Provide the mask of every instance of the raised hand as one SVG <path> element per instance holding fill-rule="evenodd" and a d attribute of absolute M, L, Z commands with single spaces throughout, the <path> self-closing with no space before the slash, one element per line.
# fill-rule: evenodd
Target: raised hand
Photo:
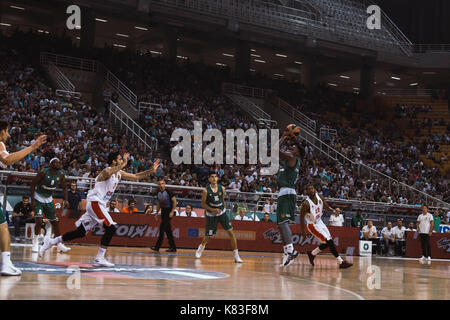
<path fill-rule="evenodd" d="M 123 161 L 122 166 L 123 168 L 127 165 L 128 161 L 128 159 L 130 155 L 129 153 L 125 153 L 123 156 Z"/>
<path fill-rule="evenodd" d="M 156 172 L 156 171 L 160 164 L 160 159 L 158 159 L 153 163 L 152 167 L 154 172 Z"/>
<path fill-rule="evenodd" d="M 46 135 L 42 135 L 38 137 L 35 141 L 32 146 L 34 150 L 38 149 L 41 145 L 46 143 L 47 141 L 47 137 Z"/>

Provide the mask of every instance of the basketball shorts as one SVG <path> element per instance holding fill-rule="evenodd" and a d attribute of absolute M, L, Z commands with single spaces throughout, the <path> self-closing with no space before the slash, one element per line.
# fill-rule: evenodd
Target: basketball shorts
<path fill-rule="evenodd" d="M 6 219 L 6 217 L 3 211 L 4 210 L 0 210 L 0 225 L 1 225 L 7 222 Z"/>
<path fill-rule="evenodd" d="M 54 221 L 57 220 L 55 206 L 54 202 L 45 203 L 38 201 L 40 200 L 35 199 L 36 206 L 35 209 L 35 217 L 39 218 L 43 218 L 44 217 L 50 221 Z"/>
<path fill-rule="evenodd" d="M 311 224 L 307 224 L 307 228 L 310 233 L 312 234 L 323 243 L 324 243 L 328 240 L 332 239 L 329 231 L 327 227 L 320 218 L 317 222 Z"/>
<path fill-rule="evenodd" d="M 88 201 L 86 207 L 86 212 L 77 220 L 75 224 L 77 228 L 81 225 L 85 228 L 86 232 L 92 230 L 95 226 L 103 224 L 107 226 L 114 225 L 116 224 L 111 217 L 105 205 L 99 202 L 95 201 Z"/>
<path fill-rule="evenodd" d="M 232 226 L 229 218 L 227 213 L 224 213 L 219 216 L 205 216 L 206 219 L 205 236 L 209 237 L 214 236 L 216 235 L 218 223 L 220 223 L 225 230 L 227 231 L 232 230 Z"/>
<path fill-rule="evenodd" d="M 279 196 L 277 200 L 277 207 L 276 211 L 277 219 L 277 224 L 283 223 L 287 221 L 289 223 L 295 223 L 295 218 L 296 204 L 297 198 L 296 194 L 284 194 L 286 195 Z"/>

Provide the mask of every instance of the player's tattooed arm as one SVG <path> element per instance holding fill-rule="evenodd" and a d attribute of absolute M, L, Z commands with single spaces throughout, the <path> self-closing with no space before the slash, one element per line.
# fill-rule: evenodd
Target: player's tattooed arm
<path fill-rule="evenodd" d="M 34 199 L 35 191 L 36 187 L 41 180 L 44 179 L 45 175 L 45 173 L 46 172 L 42 171 L 36 175 L 33 179 L 31 183 L 30 192 L 31 202 L 31 206 L 34 211 L 35 209 L 35 197 Z"/>
<path fill-rule="evenodd" d="M 149 177 L 151 174 L 155 174 L 158 167 L 159 167 L 160 163 L 160 159 L 157 159 L 153 164 L 151 169 L 145 170 L 147 171 L 140 172 L 134 175 L 138 182 L 141 178 L 142 179 Z"/>
<path fill-rule="evenodd" d="M 103 169 L 100 174 L 98 178 L 98 180 L 99 182 L 108 180 L 112 175 L 120 171 L 124 168 L 125 168 L 128 162 L 129 153 L 125 153 L 123 157 L 123 162 L 113 167 Z M 125 175 L 122 176 L 126 179 Z M 122 174 L 124 173 L 123 171 Z"/>
<path fill-rule="evenodd" d="M 310 212 L 309 204 L 308 201 L 305 200 L 302 204 L 300 212 L 300 231 L 302 235 L 306 235 L 306 231 L 305 224 L 304 220 L 306 215 Z"/>
<path fill-rule="evenodd" d="M 201 204 L 204 209 L 211 213 L 218 214 L 222 211 L 221 210 L 217 208 L 213 208 L 207 205 L 206 203 L 207 193 L 206 189 L 204 189 L 202 195 L 202 202 Z"/>
<path fill-rule="evenodd" d="M 46 143 L 47 136 L 43 135 L 39 137 L 38 137 L 32 145 L 19 151 L 9 154 L 7 154 L 5 146 L 2 144 L 0 144 L 0 162 L 7 166 L 11 165 L 21 160 L 26 156 L 40 147 L 42 144 Z"/>

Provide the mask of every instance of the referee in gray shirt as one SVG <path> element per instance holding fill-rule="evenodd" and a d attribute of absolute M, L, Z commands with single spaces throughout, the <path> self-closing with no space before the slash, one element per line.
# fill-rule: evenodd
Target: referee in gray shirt
<path fill-rule="evenodd" d="M 157 215 L 161 209 L 161 221 L 158 239 L 155 246 L 150 248 L 158 253 L 164 238 L 164 233 L 166 234 L 168 239 L 170 248 L 165 252 L 176 252 L 176 248 L 172 232 L 170 223 L 171 219 L 174 215 L 177 203 L 175 196 L 168 190 L 166 188 L 164 179 L 160 179 L 158 182 L 158 191 L 157 195 L 158 199 L 158 204 L 156 210 Z"/>

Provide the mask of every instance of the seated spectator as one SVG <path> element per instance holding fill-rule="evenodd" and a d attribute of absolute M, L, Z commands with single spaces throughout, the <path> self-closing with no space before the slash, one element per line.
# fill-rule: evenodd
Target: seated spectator
<path fill-rule="evenodd" d="M 240 207 L 238 207 L 238 215 L 236 215 L 234 219 L 236 220 L 247 221 L 251 221 L 253 220 L 246 216 L 246 208 L 242 206 Z"/>
<path fill-rule="evenodd" d="M 412 231 L 416 232 L 415 226 L 414 222 L 410 222 L 408 225 L 408 229 L 407 227 L 406 231 Z"/>
<path fill-rule="evenodd" d="M 381 241 L 384 249 L 384 253 L 385 255 L 389 255 L 389 250 L 390 246 L 394 246 L 395 244 L 395 237 L 392 226 L 392 222 L 389 221 L 387 224 L 387 227 L 384 227 L 381 232 L 382 236 L 382 237 Z"/>
<path fill-rule="evenodd" d="M 153 205 L 149 204 L 150 205 L 147 205 L 144 211 L 145 216 L 146 215 L 151 214 L 155 214 L 155 211 Z"/>
<path fill-rule="evenodd" d="M 135 206 L 136 203 L 134 199 L 130 199 L 128 203 L 128 206 L 123 208 L 121 211 L 121 213 L 124 213 L 128 214 L 137 213 L 138 211 L 138 210 Z"/>
<path fill-rule="evenodd" d="M 360 229 L 360 230 L 362 229 L 364 225 L 364 221 L 362 217 L 362 210 L 360 209 L 357 210 L 357 215 L 352 217 L 352 221 L 351 225 L 352 227 L 356 227 Z"/>
<path fill-rule="evenodd" d="M 373 244 L 376 244 L 376 253 L 380 254 L 381 252 L 381 248 L 376 227 L 373 225 L 373 221 L 369 220 L 367 225 L 363 227 L 361 231 L 362 231 L 363 235 L 362 239 L 372 241 Z"/>
<path fill-rule="evenodd" d="M 329 222 L 329 226 L 343 227 L 344 225 L 344 218 L 341 212 L 340 208 L 336 208 L 335 212 L 330 217 Z"/>
<path fill-rule="evenodd" d="M 117 202 L 116 200 L 111 200 L 109 204 L 108 211 L 113 213 L 119 213 L 120 211 L 120 210 L 116 208 Z"/>
<path fill-rule="evenodd" d="M 196 212 L 192 210 L 192 206 L 189 204 L 187 204 L 185 210 L 180 213 L 180 216 L 191 217 L 197 217 L 197 216 Z"/>
<path fill-rule="evenodd" d="M 34 212 L 29 202 L 28 196 L 23 196 L 22 201 L 18 203 L 14 206 L 13 213 L 12 222 L 14 226 L 14 230 L 15 240 L 20 243 L 20 227 L 23 226 L 27 223 L 34 223 Z"/>
<path fill-rule="evenodd" d="M 405 235 L 406 228 L 402 225 L 402 221 L 401 219 L 397 219 L 397 226 L 393 227 L 393 231 L 395 238 L 395 251 L 397 255 L 403 255 L 403 250 L 406 246 Z"/>
<path fill-rule="evenodd" d="M 232 179 L 230 184 L 228 185 L 228 189 L 239 191 L 240 191 L 241 187 L 241 184 L 237 181 L 234 179 Z"/>
<path fill-rule="evenodd" d="M 273 222 L 270 218 L 270 214 L 266 212 L 265 214 L 264 212 L 264 215 L 263 220 L 260 221 L 264 222 Z"/>

